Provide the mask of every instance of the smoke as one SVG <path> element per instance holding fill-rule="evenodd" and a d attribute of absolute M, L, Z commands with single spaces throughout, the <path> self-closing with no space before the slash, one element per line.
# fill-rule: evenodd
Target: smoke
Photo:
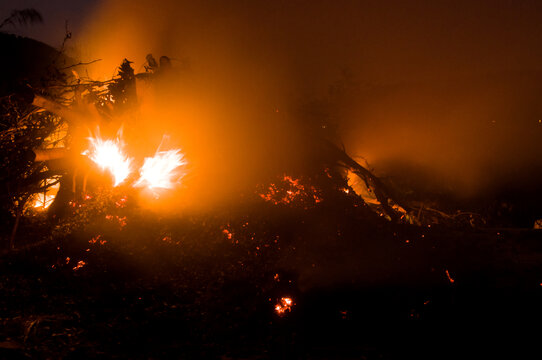
<path fill-rule="evenodd" d="M 143 99 L 140 122 L 126 125 L 141 150 L 148 151 L 159 144 L 164 131 L 192 157 L 194 169 L 193 185 L 199 188 L 199 199 L 226 198 L 228 194 L 281 168 L 304 163 L 307 152 L 302 140 L 305 129 L 288 110 L 292 104 L 309 99 L 327 99 L 329 85 L 340 78 L 342 70 L 347 68 L 360 86 L 348 94 L 338 120 L 340 134 L 349 153 L 365 157 L 377 171 L 384 174 L 407 168 L 431 174 L 435 184 L 466 196 L 490 191 L 514 182 L 521 184 L 540 175 L 539 166 L 541 152 L 542 111 L 537 97 L 542 79 L 540 38 L 542 34 L 541 5 L 533 1 L 512 5 L 502 0 L 486 5 L 468 1 L 379 4 L 355 1 L 329 2 L 281 1 L 210 1 L 206 2 L 115 0 L 103 2 L 89 18 L 81 43 L 82 58 L 103 59 L 90 67 L 92 76 L 104 79 L 111 77 L 124 57 L 134 62 L 136 70 L 142 71 L 146 54 L 170 56 L 178 72 L 174 82 L 162 87 L 161 93 Z"/>

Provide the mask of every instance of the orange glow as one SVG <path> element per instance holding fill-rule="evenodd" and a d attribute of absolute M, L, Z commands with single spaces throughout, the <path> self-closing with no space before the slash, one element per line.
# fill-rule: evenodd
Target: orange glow
<path fill-rule="evenodd" d="M 368 204 L 379 205 L 380 203 L 376 197 L 373 191 L 368 188 L 367 184 L 354 173 L 349 170 L 347 174 L 348 184 L 353 190 L 355 194 L 359 196 Z M 345 191 L 345 193 L 349 193 L 349 191 Z"/>
<path fill-rule="evenodd" d="M 149 157 L 145 158 L 144 163 L 140 170 L 140 177 L 133 186 L 138 187 L 146 187 L 151 190 L 160 189 L 172 189 L 177 185 L 185 174 L 185 172 L 182 168 L 188 163 L 184 160 L 184 156 L 178 148 L 177 150 L 161 151 L 157 152 L 154 157 Z"/>
<path fill-rule="evenodd" d="M 282 297 L 279 303 L 275 305 L 275 310 L 277 314 L 283 316 L 286 312 L 290 312 L 294 304 L 292 298 L 286 297 Z"/>
<path fill-rule="evenodd" d="M 118 137 L 114 140 L 110 139 L 105 140 L 99 137 L 92 138 L 89 138 L 90 144 L 90 149 L 82 153 L 87 156 L 103 170 L 107 171 L 113 175 L 114 182 L 114 186 L 117 186 L 126 180 L 132 171 L 132 161 L 134 160 L 126 155 L 123 150 L 124 144 Z"/>
<path fill-rule="evenodd" d="M 41 210 L 45 210 L 46 209 L 51 205 L 54 200 L 56 196 L 56 193 L 55 195 L 47 194 L 37 194 L 37 196 L 35 196 L 33 203 L 32 201 L 32 206 L 37 209 Z"/>
<path fill-rule="evenodd" d="M 223 233 L 227 238 L 229 240 L 231 240 L 233 237 L 233 233 L 227 229 L 225 229 L 224 228 Z"/>
<path fill-rule="evenodd" d="M 85 262 L 81 260 L 80 260 L 74 268 L 73 266 L 73 270 L 76 271 L 80 269 L 86 265 L 86 262 Z"/>
<path fill-rule="evenodd" d="M 259 195 L 262 199 L 275 205 L 282 204 L 291 204 L 295 203 L 307 205 L 313 205 L 321 202 L 322 200 L 317 189 L 313 185 L 306 186 L 302 184 L 300 179 L 295 179 L 289 175 L 284 175 L 279 184 L 270 184 L 265 193 L 260 193 Z"/>
<path fill-rule="evenodd" d="M 450 283 L 453 284 L 455 281 L 456 280 L 452 278 L 448 270 L 445 270 L 445 272 Z"/>
<path fill-rule="evenodd" d="M 50 185 L 45 191 L 38 193 L 34 194 L 30 199 L 30 206 L 37 210 L 44 210 L 48 208 L 53 202 L 58 192 L 60 185 L 58 178 L 55 177 L 44 180 L 43 185 Z"/>

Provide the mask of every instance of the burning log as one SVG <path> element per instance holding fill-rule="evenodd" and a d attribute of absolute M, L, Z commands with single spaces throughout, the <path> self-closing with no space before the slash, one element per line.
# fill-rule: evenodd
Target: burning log
<path fill-rule="evenodd" d="M 33 149 L 34 157 L 34 161 L 39 162 L 55 160 L 63 159 L 68 157 L 70 153 L 69 149 L 63 148 L 55 148 L 51 149 Z"/>
<path fill-rule="evenodd" d="M 394 222 L 398 222 L 403 215 L 408 212 L 408 207 L 402 204 L 399 204 L 390 194 L 390 193 L 380 179 L 352 158 L 344 151 L 329 141 L 324 140 L 324 143 L 327 154 L 335 161 L 333 162 L 340 164 L 363 180 L 369 190 L 373 193 L 380 204 L 384 213 Z"/>

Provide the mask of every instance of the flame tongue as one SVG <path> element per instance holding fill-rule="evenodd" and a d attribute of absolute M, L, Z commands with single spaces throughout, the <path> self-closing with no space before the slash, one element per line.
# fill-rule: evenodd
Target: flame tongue
<path fill-rule="evenodd" d="M 104 140 L 100 138 L 90 138 L 91 148 L 87 153 L 90 159 L 94 162 L 101 168 L 106 171 L 108 171 L 113 175 L 114 181 L 114 186 L 116 186 L 123 182 L 128 177 L 131 172 L 132 159 L 125 155 L 122 149 L 123 145 L 119 139 L 113 140 Z"/>
<path fill-rule="evenodd" d="M 152 190 L 161 188 L 164 189 L 171 189 L 177 184 L 184 174 L 181 168 L 186 163 L 180 150 L 176 149 L 177 150 L 161 151 L 157 152 L 154 157 L 149 157 L 145 158 L 144 163 L 140 170 L 140 177 L 134 185 L 137 187 L 147 187 Z"/>

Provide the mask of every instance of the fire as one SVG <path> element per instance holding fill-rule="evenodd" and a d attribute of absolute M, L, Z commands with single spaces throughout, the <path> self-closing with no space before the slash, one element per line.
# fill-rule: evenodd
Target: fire
<path fill-rule="evenodd" d="M 305 185 L 301 183 L 301 179 L 296 179 L 288 175 L 284 175 L 280 182 L 276 184 L 272 183 L 263 193 L 259 193 L 259 195 L 262 199 L 275 205 L 301 204 L 306 208 L 309 206 L 320 203 L 322 199 L 318 190 L 313 185 Z"/>
<path fill-rule="evenodd" d="M 37 209 L 46 209 L 51 205 L 54 200 L 56 196 L 57 195 L 42 194 L 38 194 L 34 199 L 32 206 Z"/>
<path fill-rule="evenodd" d="M 172 189 L 181 179 L 186 174 L 182 168 L 188 163 L 184 160 L 184 156 L 178 148 L 174 150 L 164 151 L 158 151 L 154 157 L 149 157 L 145 158 L 143 165 L 140 170 L 140 177 L 133 186 L 138 187 L 146 187 L 151 190 L 160 189 Z"/>
<path fill-rule="evenodd" d="M 124 145 L 119 138 L 113 140 L 109 139 L 105 140 L 99 137 L 89 138 L 91 147 L 92 148 L 82 153 L 87 156 L 103 170 L 112 173 L 114 180 L 114 186 L 117 186 L 123 182 L 130 174 L 132 170 L 132 159 L 125 154 L 123 150 Z"/>
<path fill-rule="evenodd" d="M 293 306 L 294 304 L 292 298 L 288 297 L 282 297 L 279 303 L 275 305 L 275 312 L 279 315 L 284 315 L 287 311 L 289 312 Z"/>
<path fill-rule="evenodd" d="M 32 196 L 30 200 L 30 206 L 37 210 L 44 210 L 48 208 L 53 202 L 58 192 L 60 186 L 58 177 L 54 177 L 43 180 L 43 185 L 47 187 L 43 192 L 37 193 Z"/>

